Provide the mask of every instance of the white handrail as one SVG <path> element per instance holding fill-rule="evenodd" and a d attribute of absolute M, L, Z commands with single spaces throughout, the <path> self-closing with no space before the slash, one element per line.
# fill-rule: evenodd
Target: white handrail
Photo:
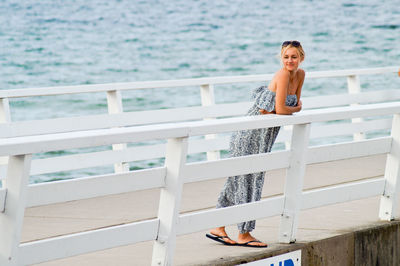
<path fill-rule="evenodd" d="M 151 81 L 118 83 L 52 87 L 5 90 L 0 90 L 0 138 L 7 137 L 89 130 L 117 126 L 130 126 L 142 124 L 150 124 L 164 122 L 175 122 L 196 119 L 211 119 L 219 117 L 243 115 L 250 105 L 250 102 L 241 102 L 230 104 L 219 104 L 213 105 L 214 101 L 213 89 L 215 85 L 251 82 L 263 82 L 272 79 L 272 74 L 196 78 L 190 79 Z M 71 117 L 39 120 L 21 121 L 11 121 L 9 98 L 14 98 L 86 93 L 91 92 L 106 92 L 109 114 Z M 121 91 L 160 88 L 178 88 L 196 86 L 200 89 L 203 106 L 132 112 L 124 112 L 122 104 Z M 364 92 L 360 92 L 355 94 L 303 97 L 304 108 L 317 108 L 395 100 L 400 98 L 399 90 Z M 341 77 L 346 77 L 351 80 L 359 80 L 357 75 L 368 75 L 390 73 L 397 73 L 398 66 L 364 69 L 347 69 L 343 70 L 307 72 L 307 79 Z M 121 161 L 114 164 L 115 172 L 127 171 L 129 167 L 127 161 Z M 219 149 L 208 149 L 207 156 L 210 160 L 219 158 Z M 0 180 L 7 162 L 7 157 L 0 157 Z M 127 149 L 126 144 L 114 144 L 112 149 Z M 356 138 L 363 135 L 364 131 L 354 131 L 353 134 Z M 209 142 L 214 139 L 218 140 L 215 135 L 204 136 Z M 353 118 L 354 125 L 363 121 L 358 118 Z M 283 131 L 288 134 L 290 127 L 285 127 Z M 350 82 L 349 89 L 355 85 Z M 389 95 L 394 98 L 388 99 Z"/>
<path fill-rule="evenodd" d="M 172 122 L 179 122 L 193 120 L 198 120 L 209 117 L 220 117 L 242 116 L 252 104 L 250 102 L 221 104 L 209 106 L 198 106 L 145 111 L 125 112 L 114 114 L 105 114 L 70 117 L 47 119 L 9 122 L 5 123 L 0 123 L 0 138 L 46 134 L 97 129 L 116 127 L 120 127 Z M 349 95 L 345 94 L 324 96 L 303 97 L 303 105 L 305 110 L 310 109 L 348 105 L 352 103 L 359 103 L 361 104 L 379 102 L 386 102 L 392 100 L 400 100 L 400 90 L 384 90 L 386 91 L 365 92 Z"/>
<path fill-rule="evenodd" d="M 400 102 L 394 102 L 390 103 L 385 103 L 347 107 L 340 107 L 321 109 L 309 110 L 301 112 L 295 115 L 277 115 L 240 117 L 202 121 L 165 124 L 120 128 L 116 128 L 97 130 L 72 132 L 66 133 L 19 137 L 12 138 L 0 139 L 0 156 L 36 153 L 72 148 L 91 147 L 105 145 L 110 145 L 121 141 L 125 142 L 140 141 L 159 139 L 174 138 L 231 132 L 237 130 L 241 130 L 310 123 L 344 119 L 348 119 L 354 117 L 360 117 L 388 115 L 400 112 Z"/>
<path fill-rule="evenodd" d="M 252 82 L 259 82 L 271 80 L 273 76 L 272 74 L 262 74 L 258 75 L 232 76 L 198 78 L 175 80 L 147 81 L 119 83 L 99 84 L 68 86 L 32 88 L 20 89 L 0 90 L 0 98 L 14 98 L 40 96 L 45 96 L 65 94 L 71 94 L 97 92 L 132 90 L 144 89 L 161 88 L 196 86 L 200 86 L 210 84 L 226 84 Z M 397 73 L 399 69 L 398 65 L 389 67 L 362 69 L 355 69 L 328 71 L 314 71 L 307 72 L 307 79 L 324 78 L 343 77 L 355 75 L 367 75 L 389 73 Z"/>

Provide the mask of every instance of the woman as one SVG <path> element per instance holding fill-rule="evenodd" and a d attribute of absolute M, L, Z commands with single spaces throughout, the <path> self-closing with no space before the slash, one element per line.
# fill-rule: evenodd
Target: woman
<path fill-rule="evenodd" d="M 300 99 L 301 91 L 305 76 L 304 70 L 298 68 L 305 57 L 305 53 L 299 41 L 286 41 L 282 43 L 280 58 L 281 56 L 282 67 L 274 76 L 268 87 L 264 86 L 256 89 L 252 95 L 255 100 L 254 104 L 248 112 L 248 115 L 273 114 L 278 114 L 289 115 L 300 111 L 302 107 Z M 264 172 L 260 172 L 251 174 L 229 177 L 220 194 L 218 200 L 217 208 L 221 208 L 260 200 L 264 179 Z M 270 152 L 273 145 L 278 134 L 280 127 L 258 129 L 239 131 L 233 134 L 230 144 L 230 152 L 232 157 L 242 156 L 246 155 Z M 215 228 L 205 235 L 209 238 L 227 245 L 236 245 L 252 247 L 267 247 L 267 244 L 260 242 L 249 233 L 255 228 L 255 221 L 246 221 L 238 224 L 239 233 L 237 242 L 228 237 L 224 227 Z"/>

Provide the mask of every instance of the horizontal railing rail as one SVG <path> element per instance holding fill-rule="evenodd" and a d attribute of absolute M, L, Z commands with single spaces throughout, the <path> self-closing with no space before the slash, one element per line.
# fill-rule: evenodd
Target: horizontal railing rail
<path fill-rule="evenodd" d="M 88 130 L 116 127 L 121 127 L 162 123 L 175 122 L 179 122 L 191 120 L 201 120 L 208 117 L 222 118 L 226 117 L 243 116 L 251 105 L 251 102 L 239 102 L 241 103 L 217 104 L 210 106 L 202 106 L 145 111 L 126 112 L 117 114 L 106 114 L 50 119 L 26 121 L 20 121 L 4 123 L 0 123 L 0 138 L 46 134 Z M 357 94 L 347 94 L 311 97 L 304 97 L 303 102 L 305 109 L 324 108 L 338 106 L 344 106 L 356 103 L 359 104 L 376 103 L 400 100 L 400 90 L 384 90 L 386 91 L 365 92 Z"/>
<path fill-rule="evenodd" d="M 226 84 L 252 82 L 259 82 L 268 81 L 273 78 L 273 74 L 262 74 L 258 75 L 232 76 L 199 78 L 175 80 L 147 81 L 119 83 L 98 84 L 67 86 L 50 87 L 4 90 L 0 90 L 0 98 L 15 98 L 41 96 L 45 96 L 67 94 L 75 94 L 84 93 L 103 92 L 116 90 L 120 91 L 127 90 L 180 87 L 195 86 L 199 86 L 211 84 L 217 85 L 220 84 Z M 399 69 L 398 65 L 397 66 L 387 67 L 363 69 L 353 69 L 329 71 L 321 71 L 307 72 L 307 79 L 345 77 L 350 76 L 369 75 L 389 73 L 397 73 Z"/>
<path fill-rule="evenodd" d="M 116 151 L 110 150 L 75 154 L 71 155 L 54 156 L 49 158 L 39 159 L 33 159 L 31 168 L 30 175 L 38 175 L 76 170 L 101 166 L 111 165 L 115 163 L 126 162 L 131 162 L 161 158 L 165 158 L 165 143 L 159 144 L 152 144 L 140 146 L 130 147 L 122 151 Z M 379 119 L 381 120 L 366 121 L 355 124 L 347 123 L 342 123 L 338 124 L 311 126 L 310 139 L 319 139 L 331 137 L 336 137 L 341 135 L 348 136 L 358 132 L 366 132 L 373 131 L 390 130 L 391 124 L 391 119 Z M 188 154 L 195 154 L 218 150 L 227 150 L 229 147 L 229 136 L 222 136 L 212 140 L 198 139 L 190 139 L 189 145 Z M 281 130 L 276 142 L 285 142 L 290 140 L 290 132 Z M 0 179 L 4 178 L 7 165 L 0 165 Z"/>
<path fill-rule="evenodd" d="M 32 207 L 69 201 L 92 198 L 104 195 L 109 195 L 154 188 L 159 188 L 164 185 L 165 167 L 154 168 L 125 173 L 117 173 L 52 182 L 43 183 L 30 185 L 28 191 L 28 198 L 26 207 Z M 252 171 L 266 171 L 288 167 L 288 157 L 289 151 L 280 151 L 269 154 L 222 159 L 218 161 L 211 161 L 188 163 L 185 169 L 185 183 L 202 181 L 245 173 L 242 169 L 230 173 L 229 169 L 235 169 L 234 166 L 242 165 L 244 170 L 249 163 L 253 166 Z M 307 151 L 307 164 L 311 164 L 320 163 L 343 159 L 348 159 L 379 154 L 387 154 L 390 150 L 391 141 L 389 137 L 384 137 L 366 141 L 352 142 L 332 145 L 312 147 Z M 271 160 L 280 162 L 273 165 L 264 163 Z M 40 195 L 47 195 L 45 198 Z M 146 183 L 142 182 L 147 179 Z"/>
<path fill-rule="evenodd" d="M 270 74 L 255 75 L 222 77 L 212 77 L 176 80 L 153 81 L 84 85 L 4 90 L 0 90 L 0 138 L 78 131 L 151 124 L 241 116 L 245 114 L 252 102 L 244 102 L 216 104 L 214 93 L 214 85 L 233 84 L 251 82 L 264 82 L 270 80 L 274 76 Z M 92 115 L 82 115 L 71 117 L 64 117 L 49 119 L 38 119 L 23 121 L 14 121 L 9 100 L 26 97 L 63 95 L 72 94 L 92 93 L 107 92 L 107 98 L 108 114 Z M 307 79 L 332 78 L 347 77 L 349 94 L 316 96 L 303 98 L 304 109 L 322 108 L 349 105 L 392 101 L 400 99 L 400 90 L 385 90 L 362 92 L 358 76 L 363 75 L 377 75 L 398 72 L 398 66 L 389 67 L 362 69 L 353 69 L 330 71 L 307 72 Z M 144 111 L 124 112 L 121 91 L 149 89 L 176 88 L 182 87 L 200 87 L 201 100 L 202 106 L 196 106 Z M 130 162 L 159 158 L 163 157 L 163 145 L 149 145 L 146 152 L 135 152 L 138 148 L 132 149 L 127 147 L 127 144 L 114 144 L 112 148 L 121 160 L 114 160 L 114 171 L 118 173 L 128 171 Z M 211 160 L 219 158 L 221 150 L 227 149 L 228 141 L 226 137 L 212 134 L 207 136 L 201 145 L 202 149 L 197 149 L 197 153 L 207 152 L 207 158 Z M 364 122 L 358 118 L 353 118 L 354 125 L 350 132 L 356 139 L 363 139 L 368 131 L 375 130 L 385 130 L 388 122 L 374 121 Z M 37 165 L 46 165 L 51 161 L 33 159 L 32 173 L 41 174 L 49 173 L 45 166 L 37 168 Z M 107 151 L 102 153 L 92 153 L 82 158 L 81 154 L 65 158 L 56 161 L 81 159 L 88 162 L 93 162 L 90 158 L 97 155 L 111 154 Z M 318 138 L 325 137 L 323 133 L 318 136 L 317 132 L 339 132 L 334 129 L 327 131 L 323 126 L 318 130 L 314 124 L 311 134 L 312 138 Z M 285 128 L 276 142 L 285 142 L 286 146 L 291 133 L 290 128 Z M 8 159 L 0 157 L 0 180 L 4 175 Z M 68 167 L 64 171 L 84 168 Z M 147 155 L 142 157 L 134 156 L 133 154 Z M 89 167 L 95 166 L 96 162 L 89 164 Z M 125 150 L 124 156 L 118 151 Z M 108 159 L 103 162 L 112 160 Z"/>
<path fill-rule="evenodd" d="M 165 144 L 151 144 L 125 148 L 123 151 L 113 150 L 109 150 L 97 152 L 89 152 L 70 155 L 54 156 L 50 158 L 40 159 L 33 159 L 30 175 L 39 175 L 65 171 L 69 171 L 101 166 L 106 166 L 123 162 L 131 162 L 161 158 L 165 157 Z M 0 124 L 0 137 L 24 136 L 83 130 L 100 129 L 104 128 L 133 126 L 146 124 L 144 118 L 136 119 L 143 116 L 142 112 L 135 112 L 133 116 L 128 113 L 81 117 L 53 119 L 21 122 L 13 122 Z M 310 134 L 310 139 L 318 139 L 343 135 L 349 136 L 355 133 L 360 132 L 380 131 L 390 129 L 391 123 L 391 119 L 383 118 L 367 121 L 363 121 L 356 123 L 339 123 L 324 125 L 313 125 Z M 214 151 L 227 150 L 229 145 L 229 136 L 220 135 L 213 139 L 190 139 L 188 153 L 193 154 Z M 182 117 L 181 120 L 184 121 L 188 118 L 198 118 L 198 120 L 210 114 L 209 112 L 203 112 L 207 115 L 200 115 L 200 110 L 204 108 L 206 110 L 210 108 L 217 110 L 217 106 L 210 107 L 198 107 L 192 116 L 188 115 Z M 276 142 L 287 142 L 290 138 L 290 130 L 281 130 Z M 235 108 L 226 108 L 226 104 L 218 107 L 225 111 L 221 113 L 216 112 L 211 113 L 217 117 L 223 117 L 229 113 L 235 115 L 235 113 L 230 111 Z M 176 120 L 165 110 L 158 110 L 153 113 L 158 114 L 165 112 L 163 115 L 155 115 L 155 117 L 164 118 L 168 117 L 170 121 Z M 6 171 L 6 162 L 0 164 L 0 179 L 4 178 Z M 395 93 L 389 94 L 394 95 L 390 100 L 400 100 Z M 379 101 L 381 98 L 373 96 L 371 102 Z M 172 111 L 176 114 L 183 110 L 179 108 Z M 359 93 L 376 96 L 379 94 L 375 93 Z M 313 100 L 305 98 L 305 102 L 313 103 Z M 346 99 L 346 95 L 342 95 L 341 99 Z M 381 94 L 389 95 L 385 92 L 380 92 Z M 321 97 L 316 97 L 319 102 Z M 369 99 L 363 96 L 362 99 Z M 341 101 L 334 102 L 341 104 Z M 230 105 L 234 106 L 237 104 L 229 104 Z M 147 115 L 148 120 L 152 121 Z M 335 96 L 335 100 L 339 99 Z"/>
<path fill-rule="evenodd" d="M 400 102 L 394 102 L 390 103 L 384 103 L 346 107 L 339 107 L 304 111 L 294 115 L 278 115 L 238 117 L 214 120 L 151 125 L 132 127 L 104 129 L 32 136 L 17 137 L 0 139 L 0 156 L 9 155 L 29 154 L 74 148 L 81 148 L 108 145 L 121 141 L 126 142 L 151 140 L 173 138 L 196 136 L 203 136 L 208 134 L 212 134 L 232 132 L 238 130 L 243 130 L 310 123 L 349 119 L 356 117 L 381 116 L 394 114 L 398 112 L 400 107 Z"/>
<path fill-rule="evenodd" d="M 0 206 L 5 206 L 0 214 L 0 265 L 32 264 L 144 241 L 154 240 L 152 264 L 157 265 L 171 265 L 173 257 L 176 237 L 214 227 L 249 220 L 281 215 L 279 238 L 281 242 L 287 243 L 295 241 L 299 212 L 304 209 L 319 207 L 346 201 L 381 195 L 380 219 L 388 220 L 400 217 L 397 211 L 400 188 L 400 101 L 384 103 L 306 110 L 294 115 L 274 115 L 250 117 L 237 117 L 211 120 L 90 130 L 73 132 L 4 138 L 0 139 L 0 156 L 10 156 L 4 186 L 0 191 Z M 158 218 L 40 240 L 20 244 L 20 239 L 24 210 L 28 206 L 34 206 L 160 187 L 161 189 Z M 60 150 L 166 139 L 165 163 L 163 167 L 42 184 L 29 185 L 28 181 L 31 170 L 31 154 Z M 236 175 L 270 170 L 279 168 L 287 168 L 286 185 L 284 194 L 251 203 L 225 208 L 191 212 L 179 214 L 183 184 Z M 293 125 L 290 149 L 282 151 L 209 161 L 188 163 L 186 159 L 188 152 L 188 138 L 193 137 L 270 127 Z M 366 156 L 377 154 L 388 154 L 385 176 L 303 191 L 304 167 L 308 164 Z M 391 136 L 309 147 L 310 129 L 312 124 L 329 121 L 357 118 L 368 118 L 376 116 L 392 116 Z"/>

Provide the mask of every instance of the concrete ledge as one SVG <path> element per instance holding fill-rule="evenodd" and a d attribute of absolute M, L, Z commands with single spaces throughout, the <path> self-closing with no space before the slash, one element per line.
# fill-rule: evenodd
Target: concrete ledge
<path fill-rule="evenodd" d="M 400 265 L 400 221 L 394 221 L 387 224 L 362 230 L 354 232 L 355 252 L 355 259 L 356 265 Z"/>
<path fill-rule="evenodd" d="M 251 254 L 251 256 L 245 255 L 239 257 L 229 258 L 223 258 L 216 260 L 212 260 L 206 263 L 196 264 L 197 265 L 223 265 L 225 266 L 242 264 L 267 258 L 302 249 L 302 265 L 319 266 L 356 265 L 382 265 L 391 266 L 400 265 L 400 221 L 393 221 L 382 224 L 381 223 L 349 233 L 316 241 L 306 243 L 284 244 L 277 244 L 266 250 Z"/>

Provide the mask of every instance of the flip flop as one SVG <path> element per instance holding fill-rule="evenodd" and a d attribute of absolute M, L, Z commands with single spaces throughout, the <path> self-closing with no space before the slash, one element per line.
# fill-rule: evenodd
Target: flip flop
<path fill-rule="evenodd" d="M 250 243 L 262 243 L 261 241 L 255 240 L 251 240 L 253 241 L 249 241 L 244 243 L 239 243 L 236 245 L 241 246 L 249 247 L 258 248 L 266 248 L 268 247 L 267 243 L 266 246 L 250 245 Z"/>
<path fill-rule="evenodd" d="M 233 246 L 238 244 L 236 243 L 230 243 L 223 240 L 224 238 L 231 239 L 227 236 L 215 236 L 210 234 L 206 234 L 206 238 L 207 237 L 213 240 L 223 244 L 226 245 Z"/>

